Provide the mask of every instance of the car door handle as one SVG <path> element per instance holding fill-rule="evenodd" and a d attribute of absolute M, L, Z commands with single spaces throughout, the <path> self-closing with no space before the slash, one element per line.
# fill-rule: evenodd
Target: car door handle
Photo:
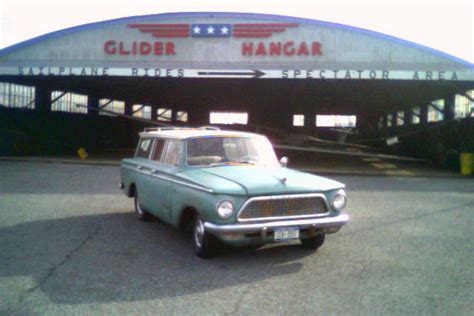
<path fill-rule="evenodd" d="M 155 169 L 151 169 L 150 172 L 152 174 L 156 174 L 158 171 Z"/>
<path fill-rule="evenodd" d="M 137 166 L 137 169 L 141 171 L 144 169 L 142 166 Z"/>

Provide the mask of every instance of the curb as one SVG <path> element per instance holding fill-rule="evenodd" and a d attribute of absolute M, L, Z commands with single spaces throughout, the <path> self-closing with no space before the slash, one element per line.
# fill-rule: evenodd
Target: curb
<path fill-rule="evenodd" d="M 427 178 L 456 178 L 458 179 L 465 178 L 460 175 L 454 174 L 431 174 L 427 173 L 399 174 L 387 174 L 383 172 L 357 171 L 330 170 L 322 169 L 294 168 L 296 170 L 317 175 L 334 176 L 356 176 L 379 177 L 405 177 L 412 178 L 416 177 Z M 53 158 L 31 157 L 0 157 L 0 161 L 15 162 L 45 163 L 73 164 L 80 165 L 116 166 L 120 166 L 122 162 L 111 160 L 86 160 Z"/>
<path fill-rule="evenodd" d="M 54 163 L 67 164 L 88 165 L 92 165 L 115 166 L 119 166 L 121 165 L 120 161 L 115 161 L 85 160 L 76 160 L 56 158 L 42 158 L 20 157 L 0 157 L 0 161 L 17 162 L 45 163 Z"/>
<path fill-rule="evenodd" d="M 410 174 L 412 175 L 402 174 L 398 175 L 394 174 L 377 173 L 369 172 L 360 172 L 356 171 L 352 172 L 345 171 L 329 170 L 321 170 L 317 171 L 313 170 L 296 169 L 296 170 L 309 173 L 316 175 L 335 176 L 357 176 L 370 177 L 405 178 L 436 178 L 457 179 L 461 179 L 466 178 L 459 175 L 455 175 L 429 174 L 424 173 L 420 174 Z"/>

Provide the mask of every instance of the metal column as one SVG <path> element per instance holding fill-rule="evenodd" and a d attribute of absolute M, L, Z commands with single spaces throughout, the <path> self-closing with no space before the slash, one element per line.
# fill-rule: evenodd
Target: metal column
<path fill-rule="evenodd" d="M 50 113 L 51 111 L 51 90 L 43 86 L 36 86 L 35 89 L 35 111 L 37 111 L 41 113 Z"/>
<path fill-rule="evenodd" d="M 447 121 L 454 119 L 455 115 L 455 94 L 454 94 L 444 99 L 444 120 Z"/>
<path fill-rule="evenodd" d="M 99 98 L 94 95 L 89 95 L 87 99 L 87 104 L 88 110 L 87 115 L 91 117 L 97 117 L 99 114 L 99 110 L 98 112 L 99 106 Z"/>
<path fill-rule="evenodd" d="M 420 124 L 426 124 L 428 121 L 428 105 L 421 105 L 420 108 Z"/>
<path fill-rule="evenodd" d="M 124 112 L 125 116 L 126 115 L 132 116 L 133 114 L 133 103 L 128 101 L 125 101 Z"/>

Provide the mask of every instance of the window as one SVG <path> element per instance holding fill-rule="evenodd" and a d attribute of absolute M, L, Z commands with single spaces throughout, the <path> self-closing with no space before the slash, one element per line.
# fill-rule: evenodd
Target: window
<path fill-rule="evenodd" d="M 248 113 L 244 112 L 211 112 L 210 115 L 210 123 L 213 124 L 247 124 L 248 122 Z"/>
<path fill-rule="evenodd" d="M 391 127 L 392 125 L 393 116 L 392 114 L 388 114 L 387 117 L 387 127 Z"/>
<path fill-rule="evenodd" d="M 223 144 L 223 138 L 215 137 L 208 137 L 204 138 L 192 139 L 187 142 L 187 152 L 188 164 L 193 165 L 202 164 L 201 157 L 215 157 L 215 162 L 219 162 L 226 156 L 225 151 Z"/>
<path fill-rule="evenodd" d="M 271 144 L 266 137 L 260 136 L 244 137 L 237 136 L 233 137 L 206 137 L 187 140 L 187 164 L 191 166 L 202 165 L 224 164 L 235 165 L 258 165 L 275 167 L 279 164 Z"/>
<path fill-rule="evenodd" d="M 150 155 L 150 153 L 152 146 L 152 139 L 148 138 L 146 139 L 141 139 L 137 148 L 137 150 L 135 156 L 137 158 L 141 158 L 148 159 Z"/>
<path fill-rule="evenodd" d="M 428 107 L 428 122 L 435 122 L 442 121 L 444 118 L 444 112 L 443 114 L 444 108 L 444 99 L 437 99 L 439 100 L 432 101 L 430 105 Z"/>
<path fill-rule="evenodd" d="M 76 113 L 87 114 L 88 110 L 87 108 L 88 104 L 88 100 L 87 95 L 83 95 L 72 93 L 68 93 L 61 91 L 53 91 L 51 97 L 53 101 L 51 105 L 51 111 L 58 111 L 63 112 Z"/>
<path fill-rule="evenodd" d="M 179 121 L 183 122 L 187 122 L 188 120 L 188 112 L 184 111 L 178 111 L 177 114 L 176 120 Z"/>
<path fill-rule="evenodd" d="M 384 126 L 384 117 L 380 117 L 377 123 L 377 127 L 380 129 L 382 129 Z"/>
<path fill-rule="evenodd" d="M 397 111 L 397 117 L 396 124 L 397 126 L 401 126 L 404 125 L 404 111 Z"/>
<path fill-rule="evenodd" d="M 124 114 L 125 106 L 125 102 L 116 100 L 105 99 L 101 99 L 100 101 L 99 99 L 99 107 L 102 109 L 113 112 L 121 114 Z M 100 111 L 99 110 L 99 115 L 106 115 L 113 116 L 113 114 L 108 113 Z"/>
<path fill-rule="evenodd" d="M 161 161 L 163 151 L 165 143 L 165 140 L 161 139 L 155 139 L 155 148 L 154 153 L 152 159 L 159 162 Z"/>
<path fill-rule="evenodd" d="M 133 116 L 142 118 L 151 119 L 151 106 L 149 106 L 138 104 L 136 104 L 132 106 Z"/>
<path fill-rule="evenodd" d="M 164 162 L 166 164 L 172 165 L 176 165 L 179 163 L 180 151 L 181 146 L 179 141 L 170 141 L 172 140 L 168 141 Z"/>
<path fill-rule="evenodd" d="M 300 114 L 294 114 L 293 117 L 293 126 L 304 126 L 304 115 Z"/>
<path fill-rule="evenodd" d="M 419 106 L 413 108 L 412 123 L 413 124 L 418 124 L 420 123 L 421 109 Z"/>
<path fill-rule="evenodd" d="M 474 114 L 470 111 L 474 111 L 474 102 L 472 102 L 466 97 L 462 95 L 456 95 L 455 98 L 455 118 L 461 118 L 468 117 L 469 115 L 473 116 Z M 474 98 L 474 90 L 470 90 L 465 93 L 470 96 L 472 98 Z"/>
<path fill-rule="evenodd" d="M 316 115 L 316 126 L 319 127 L 356 127 L 356 116 L 354 115 Z"/>
<path fill-rule="evenodd" d="M 26 108 L 30 109 L 34 109 L 35 93 L 35 88 L 33 87 L 4 82 L 0 82 L 0 105 L 7 107 Z"/>
<path fill-rule="evenodd" d="M 171 121 L 172 119 L 172 110 L 170 109 L 163 108 L 159 108 L 157 111 L 157 120 L 160 121 Z"/>

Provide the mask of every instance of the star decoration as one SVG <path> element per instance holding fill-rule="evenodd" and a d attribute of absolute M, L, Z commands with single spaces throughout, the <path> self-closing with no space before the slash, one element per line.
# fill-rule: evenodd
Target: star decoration
<path fill-rule="evenodd" d="M 228 34 L 229 30 L 226 26 L 225 26 L 221 28 L 221 34 Z"/>

